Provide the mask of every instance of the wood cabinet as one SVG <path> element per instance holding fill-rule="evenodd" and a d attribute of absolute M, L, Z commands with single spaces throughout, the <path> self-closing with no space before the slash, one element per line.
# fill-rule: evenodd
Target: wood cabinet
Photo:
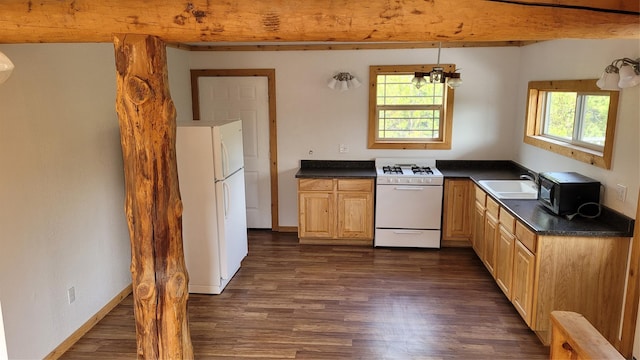
<path fill-rule="evenodd" d="M 468 179 L 445 179 L 444 184 L 443 214 L 442 237 L 442 247 L 466 247 L 471 246 L 472 220 L 472 198 L 473 183 Z"/>
<path fill-rule="evenodd" d="M 531 328 L 536 331 L 546 346 L 550 341 L 550 313 L 555 310 L 573 311 L 581 314 L 595 326 L 601 334 L 613 344 L 617 343 L 622 311 L 630 238 L 610 237 L 543 236 L 538 235 L 535 255 L 534 280 L 532 314 L 533 318 Z"/>
<path fill-rule="evenodd" d="M 473 249 L 482 260 L 484 252 L 484 232 L 485 214 L 486 194 L 476 185 L 473 186 L 474 192 L 473 221 L 471 238 Z"/>
<path fill-rule="evenodd" d="M 528 326 L 532 326 L 533 285 L 534 282 L 535 256 L 519 239 L 514 244 L 512 281 L 511 296 L 512 303 L 523 319 Z"/>
<path fill-rule="evenodd" d="M 364 244 L 371 245 L 373 238 L 373 199 L 374 179 L 324 179 L 304 178 L 298 180 L 298 201 L 299 221 L 298 234 L 301 243 L 330 244 Z"/>
<path fill-rule="evenodd" d="M 495 251 L 496 255 L 495 270 L 495 278 L 498 285 L 508 298 L 512 298 L 513 263 L 515 240 L 514 230 L 515 220 L 504 208 L 500 208 L 499 213 L 499 230 L 496 239 Z"/>
<path fill-rule="evenodd" d="M 484 228 L 484 236 L 483 240 L 484 244 L 484 248 L 482 260 L 491 274 L 495 279 L 496 251 L 496 246 L 498 234 L 498 219 L 499 205 L 491 198 L 487 197 L 486 202 L 486 206 Z"/>
<path fill-rule="evenodd" d="M 616 344 L 621 319 L 627 262 L 630 238 L 618 237 L 590 237 L 537 235 L 477 187 L 472 236 L 474 249 L 507 297 L 530 328 L 535 331 L 546 346 L 550 341 L 550 313 L 556 310 L 571 311 L 583 314 L 609 342 Z M 483 218 L 482 200 L 484 195 L 486 199 Z"/>

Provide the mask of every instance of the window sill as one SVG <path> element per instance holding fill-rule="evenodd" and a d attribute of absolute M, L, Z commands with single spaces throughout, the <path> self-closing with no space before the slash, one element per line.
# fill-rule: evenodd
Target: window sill
<path fill-rule="evenodd" d="M 368 144 L 368 149 L 418 149 L 425 150 L 423 149 L 436 150 L 447 150 L 451 149 L 451 142 L 405 142 L 383 141 L 376 141 Z"/>
<path fill-rule="evenodd" d="M 525 135 L 524 142 L 531 145 L 571 158 L 583 162 L 606 169 L 610 169 L 611 165 L 611 154 L 600 152 L 590 149 L 553 140 L 545 137 L 539 136 Z"/>

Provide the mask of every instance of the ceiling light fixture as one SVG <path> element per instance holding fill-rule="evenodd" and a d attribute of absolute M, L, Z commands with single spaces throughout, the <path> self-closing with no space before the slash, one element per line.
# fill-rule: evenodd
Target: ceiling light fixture
<path fill-rule="evenodd" d="M 328 87 L 335 90 L 345 91 L 351 89 L 357 88 L 361 86 L 361 82 L 357 78 L 351 74 L 347 72 L 340 72 L 333 76 L 328 83 Z"/>
<path fill-rule="evenodd" d="M 621 58 L 615 60 L 609 65 L 605 69 L 596 84 L 601 90 L 618 90 L 635 86 L 640 84 L 640 58 L 635 60 L 628 58 Z"/>
<path fill-rule="evenodd" d="M 454 89 L 458 87 L 462 84 L 461 74 L 456 72 L 449 73 L 444 71 L 444 70 L 440 65 L 441 43 L 439 43 L 438 52 L 437 65 L 429 72 L 415 72 L 414 77 L 412 80 L 412 84 L 418 89 L 427 84 L 432 83 L 446 83 L 450 88 Z"/>
<path fill-rule="evenodd" d="M 0 84 L 5 82 L 10 76 L 15 66 L 7 56 L 1 52 L 0 53 Z"/>

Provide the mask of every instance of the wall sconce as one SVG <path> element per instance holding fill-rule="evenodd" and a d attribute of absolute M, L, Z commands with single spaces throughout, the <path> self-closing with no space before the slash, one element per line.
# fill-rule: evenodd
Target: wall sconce
<path fill-rule="evenodd" d="M 356 77 L 347 72 L 339 72 L 338 74 L 334 75 L 328 83 L 328 87 L 334 90 L 346 91 L 347 90 L 360 87 L 361 83 Z"/>
<path fill-rule="evenodd" d="M 0 84 L 5 82 L 10 76 L 15 66 L 7 56 L 1 52 L 0 53 Z"/>
<path fill-rule="evenodd" d="M 412 80 L 413 85 L 418 89 L 425 85 L 429 83 L 446 83 L 450 88 L 454 89 L 458 87 L 462 84 L 461 74 L 456 72 L 451 73 L 445 72 L 443 68 L 439 66 L 440 62 L 441 44 L 439 42 L 437 64 L 430 72 L 415 72 L 414 77 Z"/>
<path fill-rule="evenodd" d="M 602 90 L 619 90 L 623 88 L 633 87 L 640 84 L 640 58 L 635 60 L 627 58 L 615 59 L 610 65 L 608 65 L 605 69 L 600 78 L 595 84 Z"/>

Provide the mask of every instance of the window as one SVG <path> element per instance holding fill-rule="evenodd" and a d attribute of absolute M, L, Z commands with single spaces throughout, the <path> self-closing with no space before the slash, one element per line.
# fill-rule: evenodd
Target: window
<path fill-rule="evenodd" d="M 444 84 L 427 84 L 418 89 L 411 83 L 415 72 L 430 72 L 434 65 L 406 65 L 402 66 L 370 66 L 370 73 L 369 148 L 388 149 L 451 149 L 451 134 L 453 107 L 453 91 Z M 446 73 L 455 71 L 455 65 L 441 65 Z"/>
<path fill-rule="evenodd" d="M 526 143 L 604 168 L 610 168 L 618 99 L 619 92 L 615 91 L 600 90 L 595 84 L 596 80 L 567 80 L 565 81 L 533 81 L 529 83 L 525 141 Z"/>

